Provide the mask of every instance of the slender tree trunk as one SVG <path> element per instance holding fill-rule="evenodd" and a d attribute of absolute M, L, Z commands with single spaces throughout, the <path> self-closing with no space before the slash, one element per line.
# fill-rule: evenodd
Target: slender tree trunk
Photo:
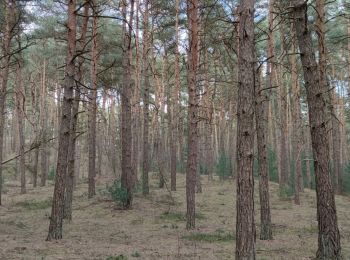
<path fill-rule="evenodd" d="M 79 154 L 79 150 L 76 144 L 77 142 L 77 135 L 76 131 L 78 122 L 79 106 L 81 96 L 80 94 L 81 90 L 80 85 L 83 78 L 83 69 L 84 57 L 79 56 L 78 61 L 78 66 L 77 70 L 76 79 L 78 83 L 75 87 L 74 98 L 72 108 L 72 117 L 70 127 L 70 136 L 68 154 L 67 174 L 64 207 L 64 218 L 71 222 L 72 218 L 72 214 L 73 192 L 74 188 L 79 177 L 79 173 L 77 171 L 78 167 L 75 165 L 80 163 L 76 159 L 76 150 Z M 80 52 L 84 51 L 86 39 L 86 35 L 89 17 L 89 4 L 85 3 L 83 12 L 84 16 L 81 28 L 81 35 L 79 41 L 78 40 L 79 48 L 78 46 Z"/>
<path fill-rule="evenodd" d="M 336 205 L 335 206 L 334 192 L 330 177 L 329 162 L 329 139 L 327 131 L 327 107 L 324 96 L 327 91 L 327 86 L 322 83 L 317 64 L 312 44 L 312 38 L 307 26 L 307 2 L 303 1 L 295 0 L 291 3 L 294 4 L 292 14 L 294 15 L 296 31 L 304 74 L 305 84 L 309 109 L 309 117 L 311 132 L 312 143 L 316 184 L 317 210 L 318 227 L 319 231 L 318 238 L 318 249 L 316 254 L 318 259 L 341 259 L 341 253 L 340 236 L 337 222 Z"/>
<path fill-rule="evenodd" d="M 143 126 L 143 165 L 142 180 L 143 194 L 149 194 L 149 176 L 148 178 L 150 159 L 149 152 L 150 148 L 149 143 L 149 122 L 150 118 L 149 113 L 149 92 L 150 84 L 149 75 L 150 71 L 149 69 L 150 65 L 149 54 L 150 49 L 149 44 L 149 21 L 148 23 L 149 15 L 149 0 L 144 0 L 144 8 L 145 8 L 143 24 L 144 29 L 143 34 L 143 54 L 142 58 L 143 62 L 143 68 L 142 72 L 143 82 L 144 87 L 143 88 L 143 121 L 144 119 Z"/>
<path fill-rule="evenodd" d="M 260 213 L 261 226 L 260 237 L 261 240 L 272 240 L 272 232 L 271 217 L 269 197 L 269 175 L 268 171 L 267 150 L 267 135 L 268 106 L 269 100 L 267 91 L 263 91 L 263 87 L 258 80 L 260 72 L 258 70 L 255 79 L 256 87 L 255 92 L 256 97 L 255 104 L 255 118 L 256 122 L 257 142 L 258 151 L 259 177 L 260 175 L 259 185 Z M 271 81 L 267 80 L 267 84 Z M 268 85 L 267 88 L 271 86 Z"/>
<path fill-rule="evenodd" d="M 187 217 L 187 229 L 191 229 L 195 228 L 195 192 L 197 168 L 198 146 L 198 131 L 197 127 L 198 119 L 198 106 L 197 83 L 198 57 L 199 50 L 198 41 L 198 22 L 199 18 L 198 14 L 199 8 L 199 0 L 187 0 L 187 13 L 189 25 L 189 39 L 188 62 L 188 93 L 189 97 L 188 114 L 188 157 L 187 161 L 186 184 Z"/>
<path fill-rule="evenodd" d="M 133 179 L 133 171 L 131 159 L 132 154 L 131 115 L 131 99 L 132 93 L 131 70 L 132 39 L 131 41 L 133 25 L 132 27 L 134 4 L 134 0 L 123 0 L 122 6 L 123 24 L 123 84 L 121 92 L 121 128 L 122 150 L 122 168 L 121 183 L 122 187 L 126 190 L 127 194 L 127 199 L 124 206 L 126 208 L 130 208 L 132 205 L 133 193 L 132 195 Z M 130 9 L 130 13 L 127 15 L 127 7 L 131 8 Z M 127 17 L 129 17 L 129 21 L 127 22 Z"/>
<path fill-rule="evenodd" d="M 280 143 L 280 176 L 281 176 L 280 183 L 281 187 L 289 184 L 288 182 L 290 173 L 288 141 L 288 95 L 287 90 L 286 79 L 284 78 L 286 74 L 282 74 L 282 65 L 276 67 L 278 72 L 276 76 L 279 88 L 279 101 L 280 103 L 279 108 L 280 114 L 279 112 L 280 118 L 279 125 L 281 132 L 280 131 L 281 136 Z M 281 23 L 280 33 L 281 37 L 281 43 L 282 41 L 281 47 L 283 55 L 282 56 L 282 61 L 286 56 L 283 54 L 288 52 L 285 36 L 285 30 L 284 25 L 285 24 Z"/>
<path fill-rule="evenodd" d="M 291 85 L 291 118 L 293 123 L 292 138 L 292 151 L 294 166 L 294 176 L 295 180 L 294 182 L 295 190 L 295 194 L 294 198 L 295 204 L 300 205 L 300 199 L 299 192 L 302 191 L 303 184 L 302 183 L 302 168 L 301 164 L 302 142 L 303 137 L 302 134 L 301 112 L 300 105 L 300 91 L 298 79 L 298 74 L 296 60 L 296 49 L 295 36 L 294 23 L 292 23 L 291 34 L 292 32 L 292 54 L 289 56 L 291 68 Z"/>
<path fill-rule="evenodd" d="M 333 167 L 335 183 L 334 184 L 334 189 L 336 193 L 341 193 L 341 185 L 339 181 L 341 178 L 341 163 L 340 159 L 341 155 L 341 147 L 340 126 L 339 121 L 336 115 L 335 103 L 335 94 L 336 96 L 335 89 L 329 92 L 330 107 L 331 119 L 331 125 L 332 129 L 331 133 L 332 147 L 333 147 L 332 151 Z M 319 70 L 321 83 L 326 90 L 328 88 L 327 75 L 327 62 L 325 40 L 325 6 L 324 0 L 317 0 L 316 3 L 317 16 L 316 23 L 316 31 L 318 35 L 319 68 Z"/>
<path fill-rule="evenodd" d="M 25 163 L 25 153 L 24 146 L 25 148 L 24 126 L 24 101 L 25 93 L 23 84 L 22 79 L 22 61 L 19 61 L 19 63 L 16 72 L 16 80 L 17 78 L 16 87 L 16 107 L 17 127 L 17 131 L 19 143 L 18 142 L 19 147 L 18 152 L 19 156 L 19 170 L 21 178 L 21 194 L 25 194 L 26 192 L 26 186 Z"/>
<path fill-rule="evenodd" d="M 133 134 L 132 142 L 133 140 L 132 149 L 132 158 L 134 177 L 133 183 L 135 184 L 138 180 L 138 173 L 140 169 L 140 145 L 142 138 L 141 134 L 142 130 L 141 115 L 141 97 L 140 86 L 141 82 L 140 80 L 141 68 L 140 64 L 139 31 L 139 17 L 140 5 L 139 0 L 136 0 L 135 3 L 136 7 L 135 14 L 135 20 L 134 31 L 136 31 L 135 36 L 135 66 L 134 64 L 135 69 L 134 82 L 135 86 L 133 90 L 132 101 L 133 106 L 132 107 L 132 136 Z"/>
<path fill-rule="evenodd" d="M 267 50 L 269 61 L 267 64 L 267 74 L 269 82 L 268 83 L 271 87 L 269 93 L 271 97 L 271 101 L 269 107 L 269 121 L 271 126 L 270 129 L 270 138 L 272 145 L 272 149 L 276 155 L 276 160 L 278 175 L 278 180 L 281 187 L 282 184 L 281 171 L 281 167 L 280 140 L 280 134 L 278 130 L 280 121 L 280 106 L 278 98 L 280 92 L 279 88 L 273 89 L 277 86 L 278 87 L 276 68 L 275 47 L 274 37 L 274 33 L 275 23 L 274 25 L 275 17 L 274 10 L 275 0 L 270 0 L 269 3 L 268 28 L 268 48 Z"/>
<path fill-rule="evenodd" d="M 14 5 L 15 5 L 13 0 L 6 0 L 5 3 L 5 30 L 3 35 L 2 44 L 2 54 L 4 57 L 4 62 L 1 67 L 2 67 L 0 73 L 1 73 L 0 98 L 0 161 L 2 161 L 3 155 L 4 145 L 5 111 L 6 97 L 8 80 L 10 63 L 11 57 L 10 49 L 10 45 L 12 37 L 12 21 L 14 14 Z M 0 163 L 0 205 L 2 205 L 2 194 L 3 178 L 2 173 L 3 167 Z"/>
<path fill-rule="evenodd" d="M 117 129 L 115 110 L 115 100 L 116 99 L 112 98 L 109 115 L 109 131 L 110 141 L 109 154 L 109 158 L 111 165 L 112 170 L 113 172 L 113 176 L 117 177 L 117 162 L 120 161 L 116 159 L 118 158 L 116 147 L 117 147 L 117 138 L 116 127 Z"/>
<path fill-rule="evenodd" d="M 179 136 L 178 130 L 179 128 L 178 124 L 179 122 L 178 118 L 179 116 L 179 106 L 180 84 L 180 64 L 179 41 L 179 10 L 180 0 L 176 0 L 175 5 L 175 12 L 176 10 L 175 19 L 175 62 L 174 66 L 175 72 L 175 85 L 173 89 L 171 101 L 171 106 L 172 110 L 171 117 L 171 136 L 172 140 L 170 145 L 171 145 L 171 187 L 171 191 L 176 191 L 176 176 L 177 170 L 176 166 L 177 162 L 177 144 Z"/>
<path fill-rule="evenodd" d="M 95 187 L 96 165 L 96 131 L 97 109 L 97 61 L 98 57 L 97 42 L 97 10 L 95 5 L 93 12 L 94 16 L 92 22 L 92 31 L 93 29 L 92 35 L 93 39 L 92 40 L 92 48 L 91 52 L 92 57 L 91 68 L 91 87 L 89 101 L 89 128 L 88 133 L 89 139 L 89 154 L 88 177 L 88 197 L 91 198 L 95 195 Z"/>
<path fill-rule="evenodd" d="M 239 37 L 238 62 L 239 73 L 238 84 L 238 99 L 237 122 L 238 131 L 237 136 L 237 201 L 236 205 L 237 209 L 236 228 L 236 260 L 255 260 L 255 232 L 254 209 L 254 181 L 253 177 L 254 139 L 254 88 L 255 84 L 254 79 L 255 75 L 254 71 L 255 67 L 254 27 L 254 0 L 240 0 Z"/>
<path fill-rule="evenodd" d="M 209 84 L 209 65 L 208 52 L 205 48 L 204 59 L 204 66 L 205 74 L 204 78 L 203 101 L 205 110 L 205 114 L 206 120 L 204 124 L 204 150 L 205 170 L 208 175 L 208 180 L 213 180 L 213 155 L 214 157 L 213 151 L 212 138 L 213 132 L 212 128 L 213 122 L 213 105 L 212 94 L 213 92 Z"/>
<path fill-rule="evenodd" d="M 69 147 L 70 135 L 71 114 L 73 97 L 73 91 L 75 84 L 75 65 L 76 43 L 76 0 L 67 0 L 68 8 L 68 15 L 67 30 L 68 48 L 66 60 L 64 90 L 64 97 L 62 107 L 61 125 L 59 133 L 59 142 L 57 164 L 57 169 L 55 179 L 55 185 L 53 197 L 52 210 L 50 220 L 49 230 L 47 240 L 49 241 L 53 239 L 62 239 L 63 216 L 64 206 L 64 196 L 66 179 L 67 163 Z"/>
<path fill-rule="evenodd" d="M 159 188 L 164 188 L 166 180 L 165 172 L 165 139 L 164 122 L 165 100 L 165 89 L 164 89 L 166 77 L 167 57 L 166 51 L 162 59 L 162 71 L 161 76 L 162 74 L 161 80 L 158 80 L 158 89 L 157 87 L 158 93 L 155 95 L 158 95 L 158 103 L 157 105 L 159 109 L 157 115 L 160 119 L 156 121 L 158 124 L 156 128 L 158 130 L 158 134 L 157 157 L 159 173 L 160 180 L 159 181 Z"/>
<path fill-rule="evenodd" d="M 42 80 L 41 85 L 40 116 L 41 139 L 42 143 L 40 147 L 41 167 L 41 180 L 40 184 L 41 186 L 45 186 L 48 173 L 48 163 L 47 150 L 48 152 L 46 141 L 48 139 L 47 128 L 47 123 L 46 92 L 46 60 L 44 59 L 43 63 Z M 37 180 L 36 175 L 35 174 L 34 179 L 33 185 L 35 188 Z"/>
<path fill-rule="evenodd" d="M 39 170 L 39 148 L 35 148 L 34 150 L 33 157 L 33 187 L 36 187 L 37 185 L 37 174 Z M 38 129 L 34 130 L 36 138 L 40 138 L 39 137 L 38 133 L 39 135 Z M 38 127 L 36 126 L 33 128 L 37 128 Z"/>
<path fill-rule="evenodd" d="M 305 127 L 303 133 L 304 133 L 304 137 L 306 141 L 306 156 L 307 156 L 305 160 L 306 171 L 307 183 L 307 187 L 310 189 L 312 189 L 312 183 L 311 168 L 312 154 L 312 149 L 310 133 L 310 129 L 307 127 Z"/>

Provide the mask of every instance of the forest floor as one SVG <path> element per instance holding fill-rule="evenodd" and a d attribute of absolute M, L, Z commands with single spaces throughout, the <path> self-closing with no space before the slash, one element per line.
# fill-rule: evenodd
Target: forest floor
<path fill-rule="evenodd" d="M 73 222 L 64 224 L 64 240 L 49 242 L 45 241 L 48 229 L 53 185 L 37 189 L 28 188 L 28 194 L 19 195 L 19 182 L 7 183 L 8 192 L 4 196 L 4 206 L 0 207 L 0 260 L 19 259 L 62 259 L 66 260 L 77 259 L 119 260 L 132 259 L 234 259 L 235 239 L 235 194 L 236 190 L 234 181 L 216 181 L 208 182 L 206 177 L 202 179 L 203 193 L 197 195 L 197 227 L 193 232 L 186 231 L 184 215 L 186 208 L 184 175 L 178 174 L 178 191 L 171 193 L 175 200 L 175 205 L 171 205 L 172 201 L 168 191 L 164 189 L 158 189 L 156 175 L 151 175 L 151 194 L 145 198 L 140 194 L 135 194 L 133 209 L 125 211 L 118 210 L 113 202 L 105 195 L 107 179 L 100 179 L 97 188 L 97 196 L 92 199 L 87 199 L 87 183 L 79 184 L 74 197 Z M 259 241 L 259 203 L 257 189 L 255 195 L 257 235 L 256 251 L 258 260 L 283 259 L 313 259 L 317 245 L 317 229 L 315 191 L 307 190 L 301 194 L 301 206 L 294 205 L 292 200 L 282 199 L 278 196 L 278 185 L 271 182 L 271 204 L 274 240 L 270 241 Z M 344 258 L 350 260 L 350 197 L 337 196 L 336 201 Z"/>

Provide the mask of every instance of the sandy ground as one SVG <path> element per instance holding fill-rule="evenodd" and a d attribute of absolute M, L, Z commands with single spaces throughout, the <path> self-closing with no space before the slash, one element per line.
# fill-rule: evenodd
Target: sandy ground
<path fill-rule="evenodd" d="M 28 189 L 28 194 L 20 195 L 18 183 L 11 183 L 7 185 L 8 192 L 4 197 L 4 206 L 0 207 L 0 260 L 21 259 L 97 259 L 101 260 L 130 259 L 234 259 L 235 238 L 213 241 L 189 240 L 188 236 L 201 234 L 209 237 L 215 234 L 234 235 L 235 223 L 235 184 L 232 180 L 224 183 L 218 181 L 208 182 L 206 178 L 202 179 L 203 193 L 197 195 L 197 210 L 199 216 L 196 230 L 189 232 L 185 230 L 185 222 L 181 216 L 185 211 L 185 196 L 184 175 L 179 175 L 178 190 L 172 193 L 176 203 L 170 207 L 171 201 L 168 190 L 159 190 L 156 185 L 156 176 L 152 176 L 151 193 L 148 198 L 136 193 L 132 210 L 124 211 L 116 209 L 115 204 L 104 195 L 106 180 L 100 180 L 97 189 L 97 196 L 93 199 L 87 199 L 87 185 L 83 183 L 78 185 L 74 199 L 73 222 L 64 224 L 64 237 L 61 241 L 47 242 L 45 240 L 48 231 L 50 208 L 49 200 L 52 195 L 53 188 L 52 184 L 45 188 Z M 278 185 L 271 183 L 271 203 L 274 241 L 259 241 L 259 209 L 258 192 L 255 193 L 257 236 L 256 250 L 258 259 L 310 259 L 314 257 L 317 245 L 317 229 L 315 191 L 306 190 L 301 196 L 302 206 L 295 206 L 291 200 L 283 200 L 278 197 Z M 341 235 L 344 259 L 350 259 L 350 197 L 336 197 L 339 224 Z"/>

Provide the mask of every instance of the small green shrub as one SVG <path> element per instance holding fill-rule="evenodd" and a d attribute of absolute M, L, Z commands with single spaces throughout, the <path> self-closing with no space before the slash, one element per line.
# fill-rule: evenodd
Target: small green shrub
<path fill-rule="evenodd" d="M 142 219 L 133 219 L 135 220 L 131 220 L 130 223 L 132 225 L 140 225 L 144 223 L 144 220 Z"/>
<path fill-rule="evenodd" d="M 27 225 L 20 221 L 11 220 L 7 221 L 1 222 L 6 225 L 13 225 L 20 229 L 26 229 L 27 227 Z"/>
<path fill-rule="evenodd" d="M 127 257 L 123 255 L 118 255 L 120 256 L 109 256 L 105 259 L 108 260 L 127 260 Z"/>
<path fill-rule="evenodd" d="M 201 220 L 206 219 L 205 215 L 203 213 L 197 212 L 195 217 L 197 217 L 195 218 Z"/>
<path fill-rule="evenodd" d="M 175 221 L 184 221 L 186 220 L 186 216 L 181 212 L 167 212 L 169 211 L 165 212 L 160 216 L 160 219 L 164 220 Z M 206 218 L 205 215 L 199 212 L 197 213 L 196 214 L 196 219 L 197 219 L 201 220 Z"/>
<path fill-rule="evenodd" d="M 36 210 L 45 209 L 51 207 L 52 203 L 52 199 L 46 199 L 48 200 L 38 201 L 25 201 L 17 202 L 15 205 L 15 206 L 22 207 L 28 210 Z"/>
<path fill-rule="evenodd" d="M 233 174 L 232 173 L 231 161 L 230 159 L 225 153 L 221 152 L 219 155 L 219 157 L 216 166 L 216 172 L 219 176 L 221 180 L 225 179 Z"/>
<path fill-rule="evenodd" d="M 348 162 L 345 166 L 343 177 L 343 184 L 342 182 L 343 186 L 342 189 L 345 194 L 350 194 L 350 162 Z"/>
<path fill-rule="evenodd" d="M 107 190 L 113 201 L 114 201 L 121 204 L 122 207 L 126 206 L 128 198 L 128 193 L 126 189 L 122 187 L 121 188 L 121 183 L 119 180 L 115 180 L 112 185 L 107 188 Z"/>
<path fill-rule="evenodd" d="M 279 192 L 278 195 L 280 199 L 285 200 L 291 199 L 289 198 L 294 195 L 293 187 L 292 187 L 288 185 L 285 185 L 279 188 Z"/>
<path fill-rule="evenodd" d="M 181 237 L 184 239 L 186 239 L 191 241 L 210 242 L 208 243 L 219 242 L 227 242 L 235 240 L 235 236 L 231 233 L 225 232 L 221 230 L 219 232 L 219 230 L 213 233 L 195 233 Z"/>
<path fill-rule="evenodd" d="M 178 225 L 174 224 L 171 224 L 171 229 L 178 229 L 179 228 Z"/>
<path fill-rule="evenodd" d="M 55 178 L 55 172 L 56 172 L 54 167 L 52 167 L 49 171 L 48 176 L 48 180 L 49 180 L 53 181 Z"/>
<path fill-rule="evenodd" d="M 303 234 L 306 233 L 314 234 L 318 233 L 318 226 L 316 225 L 312 225 L 307 227 L 302 228 L 302 232 Z"/>
<path fill-rule="evenodd" d="M 130 255 L 133 257 L 141 257 L 140 253 L 136 251 Z"/>
<path fill-rule="evenodd" d="M 278 176 L 277 161 L 276 154 L 270 147 L 268 150 L 268 161 L 269 177 L 270 181 L 274 182 L 278 182 Z"/>
<path fill-rule="evenodd" d="M 206 175 L 208 171 L 207 168 L 207 167 L 203 162 L 199 162 L 199 174 L 202 175 Z"/>
<path fill-rule="evenodd" d="M 186 219 L 184 215 L 180 212 L 164 212 L 160 217 L 160 219 L 164 220 L 175 221 L 185 221 Z"/>
<path fill-rule="evenodd" d="M 142 190 L 142 181 L 137 181 L 135 184 L 133 191 L 136 193 L 143 191 Z"/>

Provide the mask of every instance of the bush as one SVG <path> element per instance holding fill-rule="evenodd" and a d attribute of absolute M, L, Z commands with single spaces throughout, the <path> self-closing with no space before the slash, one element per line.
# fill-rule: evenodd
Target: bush
<path fill-rule="evenodd" d="M 186 215 L 181 212 L 173 212 L 165 211 L 160 217 L 160 219 L 164 220 L 173 221 L 185 221 L 186 219 Z M 205 215 L 203 213 L 197 212 L 196 211 L 196 216 L 195 214 L 196 219 L 201 220 L 206 219 Z"/>
<path fill-rule="evenodd" d="M 56 168 L 52 167 L 49 172 L 48 175 L 48 180 L 49 180 L 53 181 L 55 177 L 55 169 Z"/>
<path fill-rule="evenodd" d="M 114 201 L 121 204 L 122 207 L 125 207 L 127 203 L 128 197 L 128 193 L 126 189 L 122 187 L 121 188 L 121 183 L 119 180 L 115 180 L 112 185 L 107 188 L 107 190 L 113 201 Z"/>
<path fill-rule="evenodd" d="M 192 241 L 206 242 L 210 243 L 217 242 L 229 242 L 235 240 L 235 237 L 233 233 L 230 233 L 219 230 L 215 231 L 217 232 L 211 233 L 195 233 L 185 236 L 181 237 L 184 239 L 186 239 Z"/>
<path fill-rule="evenodd" d="M 136 251 L 132 254 L 130 255 L 133 257 L 141 257 L 140 253 Z"/>
<path fill-rule="evenodd" d="M 127 260 L 127 257 L 123 255 L 118 255 L 120 256 L 110 256 L 105 259 L 107 260 Z"/>
<path fill-rule="evenodd" d="M 279 192 L 278 195 L 280 199 L 289 199 L 292 195 L 293 197 L 294 192 L 293 187 L 288 185 L 285 185 L 279 188 Z"/>
<path fill-rule="evenodd" d="M 38 210 L 45 209 L 51 207 L 52 203 L 52 199 L 51 198 L 46 200 L 40 201 L 21 201 L 16 203 L 15 205 L 19 207 L 23 207 L 24 209 L 31 210 Z"/>
<path fill-rule="evenodd" d="M 350 194 L 350 162 L 349 162 L 345 165 L 344 169 L 343 180 L 343 192 L 347 194 Z"/>
<path fill-rule="evenodd" d="M 278 177 L 277 161 L 276 154 L 270 147 L 268 150 L 268 161 L 269 177 L 270 181 L 279 183 L 278 182 L 279 180 Z"/>
<path fill-rule="evenodd" d="M 207 175 L 209 174 L 209 170 L 207 164 L 204 162 L 199 162 L 199 171 L 200 175 Z"/>
<path fill-rule="evenodd" d="M 218 161 L 216 165 L 216 171 L 218 176 L 219 174 L 220 179 L 226 179 L 227 177 L 232 175 L 231 164 L 230 158 L 224 153 L 222 151 L 219 155 Z"/>

